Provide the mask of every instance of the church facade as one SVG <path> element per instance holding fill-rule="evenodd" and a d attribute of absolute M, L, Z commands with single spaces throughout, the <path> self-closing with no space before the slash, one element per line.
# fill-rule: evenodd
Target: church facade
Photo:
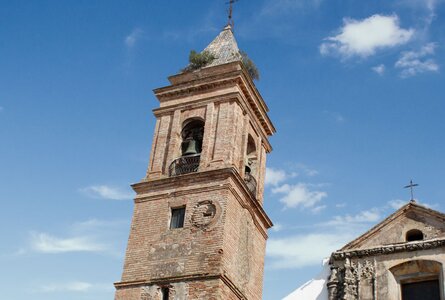
<path fill-rule="evenodd" d="M 445 214 L 441 213 L 418 204 L 414 201 L 411 201 L 364 234 L 331 255 L 330 262 L 330 274 L 327 282 L 328 300 L 342 299 L 349 300 L 443 300 L 444 296 L 445 232 Z"/>
<path fill-rule="evenodd" d="M 169 77 L 170 85 L 153 91 L 161 104 L 154 110 L 156 123 L 147 175 L 142 181 L 132 186 L 136 193 L 133 216 L 121 281 L 116 283 L 115 300 L 132 300 L 239 299 L 260 300 L 262 296 L 264 261 L 267 231 L 273 224 L 263 209 L 263 196 L 266 160 L 266 154 L 272 150 L 268 137 L 276 131 L 267 114 L 268 109 L 245 67 L 230 25 L 228 25 L 205 50 L 215 58 L 202 68 L 191 70 Z"/>

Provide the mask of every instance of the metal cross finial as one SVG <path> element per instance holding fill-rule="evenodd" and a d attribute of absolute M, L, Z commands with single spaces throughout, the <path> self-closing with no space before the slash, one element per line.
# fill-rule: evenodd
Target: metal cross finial
<path fill-rule="evenodd" d="M 232 29 L 234 27 L 233 16 L 233 5 L 234 3 L 240 1 L 238 0 L 228 0 L 230 1 L 225 3 L 228 4 L 229 4 L 228 17 L 228 25 L 231 25 Z"/>
<path fill-rule="evenodd" d="M 411 196 L 411 201 L 415 200 L 414 199 L 413 192 L 413 188 L 417 186 L 418 186 L 418 184 L 414 184 L 412 180 L 410 180 L 410 184 L 404 187 L 405 188 L 410 188 Z"/>

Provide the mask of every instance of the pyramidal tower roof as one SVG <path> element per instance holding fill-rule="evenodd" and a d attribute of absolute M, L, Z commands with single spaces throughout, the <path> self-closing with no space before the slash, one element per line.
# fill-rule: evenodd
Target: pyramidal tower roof
<path fill-rule="evenodd" d="M 241 61 L 242 57 L 233 33 L 231 25 L 227 25 L 220 33 L 203 51 L 207 51 L 214 55 L 215 59 L 208 65 L 205 67 L 220 65 L 236 61 Z"/>

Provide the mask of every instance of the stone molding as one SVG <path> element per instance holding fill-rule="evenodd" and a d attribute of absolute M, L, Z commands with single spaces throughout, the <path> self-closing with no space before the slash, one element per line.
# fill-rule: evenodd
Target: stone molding
<path fill-rule="evenodd" d="M 191 192 L 225 189 L 231 192 L 239 202 L 243 208 L 246 208 L 252 216 L 255 224 L 266 240 L 268 238 L 267 233 L 257 220 L 259 219 L 266 229 L 272 227 L 273 223 L 267 215 L 260 203 L 254 198 L 248 190 L 243 180 L 234 167 L 191 173 L 173 177 L 169 177 L 137 183 L 131 186 L 137 194 L 134 202 L 142 202 L 167 197 L 185 195 Z M 165 188 L 177 186 L 177 180 L 184 180 L 188 181 L 187 185 L 189 188 L 171 193 L 158 193 L 151 195 L 143 195 L 148 192 L 152 192 L 157 188 L 161 187 Z M 203 187 L 192 189 L 193 183 L 199 182 L 201 184 L 207 182 L 214 182 L 217 180 L 223 180 L 228 178 L 232 178 L 235 185 L 228 183 L 215 185 Z"/>
<path fill-rule="evenodd" d="M 417 242 L 411 242 L 400 244 L 383 246 L 365 249 L 361 249 L 344 251 L 338 251 L 331 254 L 331 260 L 341 260 L 347 258 L 358 258 L 370 256 L 381 255 L 403 252 L 410 252 L 415 251 L 432 249 L 440 247 L 445 246 L 445 239 L 436 239 L 432 240 Z"/>
<path fill-rule="evenodd" d="M 207 74 L 202 77 L 198 75 L 195 80 L 184 83 L 177 84 L 153 90 L 160 102 L 163 102 L 184 97 L 191 94 L 214 90 L 227 86 L 239 85 L 247 102 L 262 126 L 267 135 L 271 135 L 276 131 L 270 119 L 267 114 L 268 108 L 246 72 L 240 62 L 233 62 L 228 64 L 207 68 L 210 69 L 216 69 L 214 70 L 209 70 L 206 72 L 216 72 L 217 68 L 222 67 L 231 69 L 230 71 L 226 72 L 222 78 L 220 74 Z"/>
<path fill-rule="evenodd" d="M 244 294 L 226 274 L 219 274 L 215 275 L 209 274 L 196 274 L 194 275 L 184 276 L 180 276 L 164 278 L 160 280 L 150 280 L 152 281 L 146 280 L 133 281 L 119 282 L 115 282 L 114 285 L 116 289 L 122 288 L 135 287 L 142 287 L 150 285 L 163 285 L 169 283 L 181 282 L 205 280 L 213 280 L 218 279 L 222 281 L 236 294 L 239 299 L 244 300 L 248 298 Z"/>

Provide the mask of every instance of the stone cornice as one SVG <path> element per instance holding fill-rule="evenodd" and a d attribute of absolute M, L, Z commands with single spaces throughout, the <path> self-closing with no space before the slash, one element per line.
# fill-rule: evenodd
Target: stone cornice
<path fill-rule="evenodd" d="M 360 249 L 343 251 L 337 251 L 331 254 L 331 260 L 342 260 L 346 258 L 358 258 L 371 256 L 391 254 L 395 253 L 404 252 L 408 252 L 424 250 L 432 249 L 445 246 L 445 239 L 435 239 L 433 240 L 410 242 L 399 244 L 395 244 L 376 247 L 364 249 Z"/>
<path fill-rule="evenodd" d="M 161 179 L 143 181 L 132 185 L 132 187 L 137 194 L 135 198 L 135 202 L 140 202 L 158 199 L 164 197 L 185 195 L 191 191 L 207 191 L 221 189 L 226 189 L 232 192 L 243 207 L 249 211 L 257 227 L 263 236 L 267 239 L 267 233 L 257 222 L 257 218 L 260 220 L 265 228 L 271 228 L 273 224 L 261 205 L 251 194 L 248 190 L 244 181 L 238 173 L 235 168 L 230 167 L 228 168 L 218 169 L 196 172 L 178 176 L 161 178 Z M 151 195 L 145 195 L 149 192 L 159 187 L 168 188 L 173 188 L 177 186 L 177 180 L 182 180 L 186 182 L 186 186 L 191 187 L 183 190 L 176 191 L 172 193 L 158 193 Z M 217 181 L 223 181 L 229 177 L 232 178 L 238 189 L 234 189 L 231 184 L 223 184 L 211 185 L 194 189 L 193 184 L 197 182 L 201 184 L 210 183 Z M 243 193 L 242 197 L 239 195 L 238 190 Z M 243 201 L 244 198 L 248 201 Z"/>
<path fill-rule="evenodd" d="M 115 282 L 114 285 L 116 289 L 132 287 L 137 287 L 156 284 L 157 285 L 161 285 L 168 284 L 176 282 L 188 281 L 207 280 L 213 280 L 218 279 L 222 281 L 241 299 L 247 299 L 246 297 L 234 283 L 227 275 L 203 273 L 201 274 L 197 274 L 181 276 L 167 277 L 156 280 L 145 280 L 129 281 Z"/>
<path fill-rule="evenodd" d="M 270 119 L 267 114 L 268 108 L 249 76 L 240 62 L 234 62 L 223 65 L 207 68 L 201 70 L 190 74 L 179 74 L 178 78 L 184 77 L 186 79 L 176 80 L 171 80 L 172 84 L 171 86 L 155 89 L 154 92 L 161 103 L 163 103 L 196 93 L 201 93 L 214 90 L 233 85 L 239 85 L 245 97 L 247 102 L 265 131 L 267 135 L 271 135 L 275 133 L 275 129 Z"/>

